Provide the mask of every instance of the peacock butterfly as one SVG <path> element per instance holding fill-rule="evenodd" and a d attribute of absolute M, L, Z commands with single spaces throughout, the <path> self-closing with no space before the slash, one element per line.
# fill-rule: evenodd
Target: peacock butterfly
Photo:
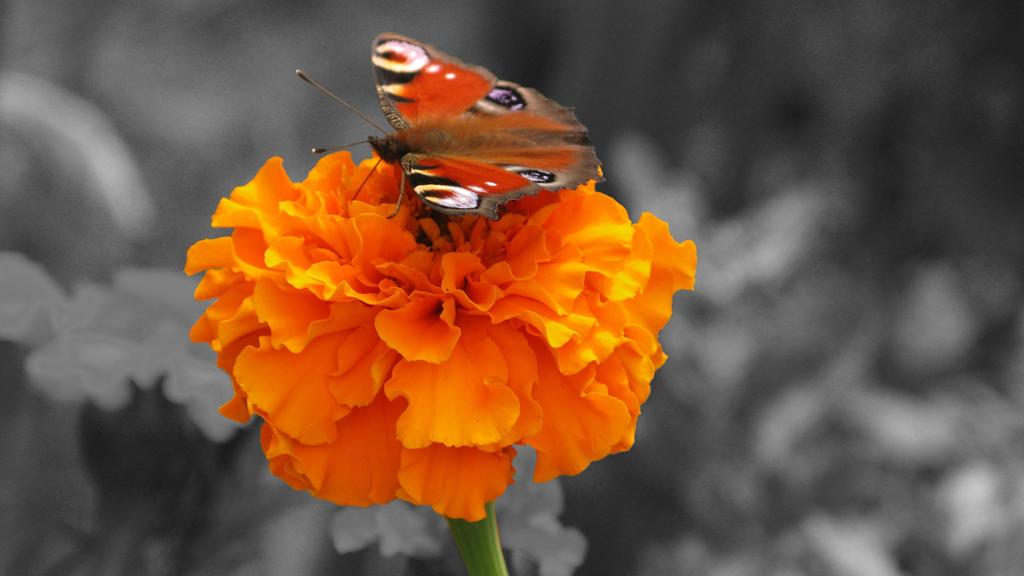
<path fill-rule="evenodd" d="M 371 47 L 378 99 L 383 113 L 395 132 L 367 139 L 381 161 L 400 164 L 403 176 L 398 203 L 400 207 L 407 179 L 412 190 L 431 208 L 452 215 L 478 214 L 496 220 L 502 204 L 543 189 L 554 190 L 575 186 L 588 180 L 604 181 L 586 128 L 578 121 L 572 111 L 543 96 L 539 91 L 497 78 L 486 69 L 463 62 L 419 41 L 393 33 L 378 34 Z M 300 71 L 300 77 L 321 88 Z"/>

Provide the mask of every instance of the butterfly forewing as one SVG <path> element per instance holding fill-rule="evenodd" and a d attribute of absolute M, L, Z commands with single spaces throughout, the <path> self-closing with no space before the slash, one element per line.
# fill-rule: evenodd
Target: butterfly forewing
<path fill-rule="evenodd" d="M 470 109 L 477 101 L 486 96 L 495 82 L 495 77 L 483 68 L 466 64 L 429 46 L 399 35 L 391 34 L 380 34 L 375 41 L 372 56 L 379 97 L 386 116 L 391 121 L 389 110 L 398 115 L 400 119 L 399 123 L 390 122 L 397 129 L 403 129 L 420 122 L 422 118 L 437 117 L 448 118 L 458 116 Z"/>

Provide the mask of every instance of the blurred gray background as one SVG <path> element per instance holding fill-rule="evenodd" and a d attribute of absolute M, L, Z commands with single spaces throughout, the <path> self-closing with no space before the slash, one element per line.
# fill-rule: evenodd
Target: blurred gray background
<path fill-rule="evenodd" d="M 670 222 L 677 239 L 695 239 L 700 255 L 696 293 L 677 296 L 674 319 L 661 338 L 671 358 L 656 378 L 633 449 L 562 481 L 567 501 L 562 523 L 581 529 L 590 544 L 580 575 L 682 574 L 811 576 L 996 575 L 1024 573 L 1024 325 L 1021 285 L 1024 263 L 1024 3 L 955 0 L 606 2 L 242 2 L 238 0 L 122 1 L 3 0 L 0 4 L 0 249 L 24 253 L 67 288 L 86 280 L 104 284 L 123 266 L 181 269 L 188 245 L 211 234 L 208 220 L 219 198 L 250 179 L 267 157 L 281 155 L 292 178 L 300 180 L 316 159 L 307 150 L 362 139 L 372 128 L 294 78 L 299 66 L 366 112 L 377 116 L 369 57 L 369 41 L 382 30 L 409 35 L 570 105 L 589 128 L 608 180 L 601 188 L 627 205 L 635 219 L 645 209 Z M 98 538 L 103 524 L 93 517 L 104 481 L 78 453 L 89 406 L 58 404 L 35 391 L 24 374 L 25 346 L 0 343 L 0 493 L 32 525 L 0 520 L 0 567 L 38 567 L 76 547 L 70 531 Z M 255 535 L 275 518 L 306 558 L 261 563 L 266 574 L 384 573 L 373 551 L 337 556 L 325 527 L 288 529 L 287 511 L 307 504 L 289 496 L 241 523 Z M 209 453 L 209 458 L 247 461 L 258 450 L 251 432 Z M 251 557 L 268 539 L 245 533 L 230 545 Z M 196 553 L 190 574 L 234 572 L 203 563 L 217 551 Z M 423 561 L 400 566 L 407 574 L 441 574 L 440 564 Z M 183 506 L 201 507 L 215 495 L 192 496 Z"/>

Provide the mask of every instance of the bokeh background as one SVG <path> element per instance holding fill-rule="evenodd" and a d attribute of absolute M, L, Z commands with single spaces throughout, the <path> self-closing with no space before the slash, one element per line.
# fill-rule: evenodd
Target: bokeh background
<path fill-rule="evenodd" d="M 701 256 L 696 291 L 677 296 L 674 318 L 661 337 L 671 359 L 658 375 L 632 451 L 595 464 L 580 476 L 562 479 L 564 525 L 579 530 L 589 544 L 579 575 L 999 575 L 1024 573 L 1024 193 L 1024 5 L 1017 1 L 716 1 L 447 3 L 199 0 L 153 1 L 4 0 L 0 5 L 0 249 L 24 254 L 68 294 L 84 284 L 104 294 L 134 294 L 137 310 L 125 323 L 148 326 L 147 277 L 123 275 L 126 268 L 181 270 L 189 244 L 210 234 L 209 217 L 219 198 L 250 178 L 267 157 L 280 154 L 293 178 L 301 178 L 315 161 L 308 148 L 357 141 L 373 129 L 294 78 L 299 66 L 368 113 L 376 115 L 368 43 L 381 30 L 407 34 L 573 106 L 591 132 L 608 179 L 602 189 L 627 205 L 635 218 L 648 209 L 671 223 L 675 237 L 695 239 Z M 141 382 L 110 404 L 30 377 L 43 341 L 12 337 L 0 346 L 0 574 L 440 574 L 454 567 L 449 543 L 438 558 L 391 557 L 379 546 L 339 555 L 335 512 L 256 473 L 265 467 L 251 430 L 211 433 L 183 415 L 170 386 Z M 0 292 L 15 269 L 0 263 Z M 140 509 L 166 520 L 155 526 Z M 540 569 L 521 561 L 520 575 Z"/>

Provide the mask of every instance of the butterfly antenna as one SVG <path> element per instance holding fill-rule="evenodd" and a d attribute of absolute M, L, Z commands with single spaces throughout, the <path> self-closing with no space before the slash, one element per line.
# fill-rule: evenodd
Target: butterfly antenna
<path fill-rule="evenodd" d="M 385 130 L 352 105 L 330 91 L 319 83 L 312 79 L 301 69 L 297 69 L 296 73 L 299 78 L 308 83 L 347 108 L 369 124 L 377 129 L 384 134 L 388 134 Z"/>
<path fill-rule="evenodd" d="M 360 141 L 351 143 L 344 145 L 325 148 L 312 148 L 311 152 L 318 155 L 336 151 L 345 149 L 354 146 L 362 144 L 368 143 L 368 140 L 362 140 Z"/>

